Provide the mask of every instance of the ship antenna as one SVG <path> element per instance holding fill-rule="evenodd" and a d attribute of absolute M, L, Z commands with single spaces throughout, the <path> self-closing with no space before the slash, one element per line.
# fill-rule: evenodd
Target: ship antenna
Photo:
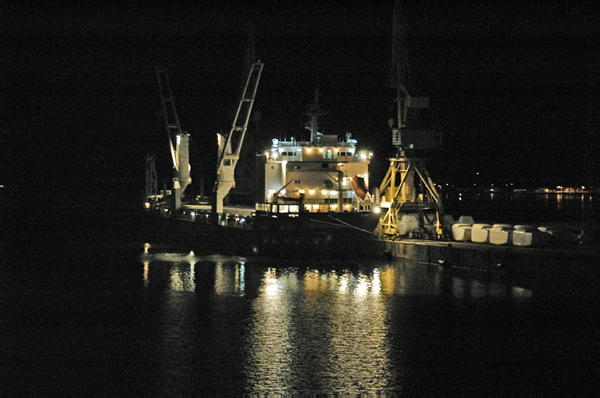
<path fill-rule="evenodd" d="M 314 94 L 314 98 L 313 103 L 308 105 L 308 109 L 306 115 L 310 116 L 310 120 L 308 123 L 307 129 L 309 129 L 311 133 L 310 138 L 310 142 L 312 146 L 316 141 L 316 136 L 318 132 L 318 117 L 324 115 L 328 114 L 328 111 L 323 110 L 320 106 L 318 102 L 319 98 L 319 89 L 315 88 Z"/>

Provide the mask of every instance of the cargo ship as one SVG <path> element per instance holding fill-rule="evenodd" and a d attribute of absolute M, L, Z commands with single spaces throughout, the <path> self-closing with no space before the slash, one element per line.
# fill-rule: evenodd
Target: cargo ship
<path fill-rule="evenodd" d="M 166 70 L 162 67 L 157 67 L 157 74 L 173 162 L 174 176 L 171 190 L 158 191 L 154 157 L 148 156 L 147 164 L 145 206 L 148 216 L 146 228 L 148 239 L 157 243 L 184 245 L 196 250 L 245 255 L 256 255 L 310 257 L 345 257 L 374 254 L 375 228 L 379 221 L 378 195 L 369 193 L 369 166 L 372 154 L 361 150 L 349 132 L 342 136 L 321 134 L 318 127 L 318 118 L 324 113 L 318 102 L 319 94 L 315 91 L 314 102 L 308 106 L 309 120 L 306 127 L 311 133 L 308 141 L 272 139 L 272 146 L 259 155 L 261 162 L 257 172 L 264 173 L 263 185 L 256 187 L 262 200 L 256 202 L 253 207 L 226 204 L 226 197 L 235 186 L 235 172 L 262 70 L 263 63 L 257 62 L 251 67 L 231 131 L 227 137 L 219 136 L 218 161 L 215 186 L 209 203 L 200 203 L 186 200 L 185 190 L 191 184 L 189 156 L 189 135 L 181 130 Z"/>

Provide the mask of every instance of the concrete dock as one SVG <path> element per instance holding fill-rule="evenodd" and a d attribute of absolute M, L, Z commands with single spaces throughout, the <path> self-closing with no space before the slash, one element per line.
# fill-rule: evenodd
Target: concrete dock
<path fill-rule="evenodd" d="M 391 257 L 421 262 L 433 265 L 442 266 L 449 269 L 469 269 L 481 272 L 495 274 L 512 279 L 526 285 L 535 285 L 541 281 L 548 280 L 558 281 L 567 279 L 579 281 L 588 285 L 592 284 L 597 286 L 600 281 L 600 247 L 572 245 L 573 246 L 539 248 L 508 246 L 451 241 L 432 241 L 411 239 L 393 241 L 385 240 L 378 242 L 380 246 L 380 251 Z"/>

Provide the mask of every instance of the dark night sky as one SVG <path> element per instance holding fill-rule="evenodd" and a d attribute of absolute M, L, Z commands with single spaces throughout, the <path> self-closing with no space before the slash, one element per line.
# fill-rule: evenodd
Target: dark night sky
<path fill-rule="evenodd" d="M 394 153 L 386 121 L 393 116 L 393 90 L 386 85 L 391 59 L 392 4 L 339 7 L 323 6 L 268 8 L 213 7 L 147 8 L 7 8 L 3 18 L 4 65 L 3 96 L 8 160 L 3 183 L 20 187 L 24 192 L 42 194 L 65 192 L 81 197 L 105 194 L 142 195 L 146 152 L 158 154 L 160 178 L 168 177 L 168 148 L 159 111 L 159 97 L 153 65 L 163 63 L 168 69 L 183 129 L 192 134 L 195 178 L 214 179 L 215 133 L 229 130 L 236 99 L 239 94 L 247 40 L 247 21 L 255 24 L 257 56 L 265 65 L 254 109 L 262 113 L 258 128 L 253 127 L 258 141 L 268 143 L 271 137 L 303 137 L 306 105 L 311 101 L 313 87 L 320 87 L 321 101 L 331 111 L 322 123 L 326 133 L 352 132 L 361 144 L 373 150 L 380 164 L 374 163 L 373 175 L 382 175 L 388 165 L 385 159 Z M 591 138 L 597 136 L 598 66 L 598 15 L 593 7 L 417 7 L 405 8 L 409 29 L 410 62 L 414 84 L 430 95 L 436 122 L 444 133 L 444 149 L 428 164 L 434 180 L 441 182 L 468 182 L 480 171 L 480 178 L 495 181 L 576 184 L 598 182 Z"/>

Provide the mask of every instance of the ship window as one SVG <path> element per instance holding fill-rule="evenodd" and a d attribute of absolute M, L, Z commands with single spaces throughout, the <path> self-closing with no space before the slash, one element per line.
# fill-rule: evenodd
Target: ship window
<path fill-rule="evenodd" d="M 332 151 L 331 149 L 327 149 L 327 158 L 330 159 L 332 158 Z"/>
<path fill-rule="evenodd" d="M 299 180 L 294 180 L 295 184 L 299 184 L 302 182 Z"/>

